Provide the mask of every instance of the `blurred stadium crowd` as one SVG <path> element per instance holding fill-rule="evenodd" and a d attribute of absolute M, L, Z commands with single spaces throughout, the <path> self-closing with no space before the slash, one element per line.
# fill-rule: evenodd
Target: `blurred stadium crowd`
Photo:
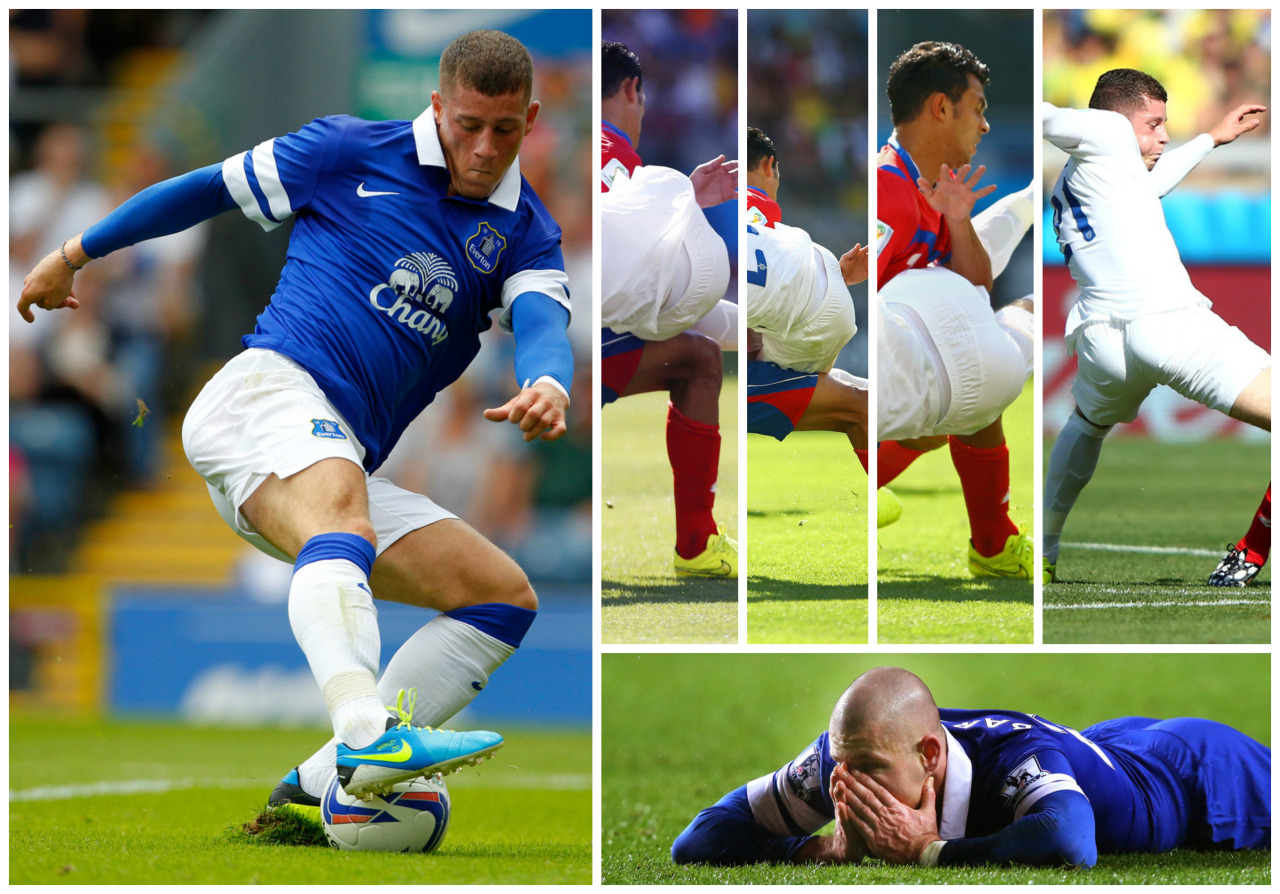
<path fill-rule="evenodd" d="M 314 114 L 295 109 L 245 146 L 205 140 L 198 154 L 174 149 L 182 140 L 164 139 L 165 113 L 198 69 L 206 78 L 212 64 L 239 67 L 250 90 L 263 60 L 246 60 L 231 48 L 226 61 L 210 60 L 231 34 L 280 30 L 281 17 L 311 17 L 310 24 L 361 46 L 353 55 L 359 66 L 372 19 L 360 12 L 272 11 L 55 11 L 10 11 L 10 573 L 73 570 L 88 522 L 111 512 L 115 494 L 164 488 L 171 465 L 184 462 L 176 435 L 183 413 L 200 386 L 239 346 L 219 334 L 249 332 L 284 263 L 285 241 L 229 214 L 191 231 L 124 250 L 77 273 L 78 312 L 38 313 L 36 325 L 25 324 L 14 310 L 24 277 L 38 259 L 146 186 L 304 125 Z M 576 316 L 570 332 L 578 359 L 568 436 L 555 444 L 525 445 L 513 427 L 486 423 L 480 413 L 514 394 L 511 338 L 495 330 L 465 379 L 442 394 L 405 436 L 380 473 L 436 499 L 513 554 L 536 580 L 587 581 L 591 570 L 591 203 L 591 47 L 579 53 L 543 59 L 535 48 L 536 94 L 544 109 L 522 155 L 522 170 L 564 228 L 564 248 Z M 361 114 L 351 94 L 355 72 L 330 73 L 344 87 L 327 98 L 320 114 Z M 214 253 L 226 233 L 258 242 L 256 258 Z M 230 98 L 248 108 L 255 96 L 247 92 Z M 433 84 L 421 84 L 422 108 Z"/>
<path fill-rule="evenodd" d="M 1044 11 L 1044 98 L 1056 105 L 1085 108 L 1098 76 L 1109 69 L 1121 67 L 1140 69 L 1156 77 L 1170 94 L 1168 131 L 1176 143 L 1216 126 L 1226 109 L 1270 95 L 1271 65 L 1271 10 L 1124 10 L 1092 9 Z M 1263 129 L 1271 129 L 1270 116 L 1263 118 Z"/>

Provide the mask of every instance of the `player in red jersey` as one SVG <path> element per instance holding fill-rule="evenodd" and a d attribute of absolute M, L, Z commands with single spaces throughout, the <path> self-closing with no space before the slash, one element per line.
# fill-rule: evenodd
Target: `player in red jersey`
<path fill-rule="evenodd" d="M 675 568 L 679 575 L 737 577 L 737 545 L 714 520 L 713 511 L 721 441 L 718 412 L 723 372 L 722 350 L 716 340 L 691 330 L 662 341 L 645 341 L 633 335 L 602 329 L 602 401 L 607 405 L 620 397 L 663 390 L 670 394 L 666 431 L 667 452 L 673 470 L 676 523 Z M 601 188 L 605 193 L 621 178 L 628 178 L 642 162 L 635 148 L 646 108 L 640 60 L 623 44 L 606 40 L 602 47 L 602 133 Z M 691 177 L 700 206 L 731 199 L 736 185 L 736 166 L 726 165 L 723 156 L 696 169 Z"/>
<path fill-rule="evenodd" d="M 880 289 L 902 270 L 941 264 L 989 291 L 993 283 L 991 261 L 970 219 L 975 202 L 995 190 L 995 186 L 977 187 L 985 169 L 970 164 L 982 136 L 989 131 L 984 90 L 989 70 L 971 51 L 952 43 L 922 42 L 905 51 L 890 67 L 887 90 L 895 131 L 879 156 L 877 176 L 877 263 Z M 1009 518 L 1009 456 L 1000 419 L 973 435 L 880 444 L 878 485 L 885 485 L 919 456 L 948 442 L 965 498 L 970 524 L 969 566 L 975 576 L 1031 578 L 1033 559 L 1033 540 Z"/>
<path fill-rule="evenodd" d="M 759 358 L 762 342 L 758 334 L 748 329 L 748 431 L 782 440 L 793 430 L 838 431 L 847 434 L 865 471 L 867 467 L 867 382 L 838 369 L 817 373 L 802 373 Z M 774 142 L 760 128 L 750 127 L 748 131 L 747 178 L 748 226 L 772 228 L 782 220 L 777 197 L 780 180 L 780 169 Z M 867 279 L 869 249 L 858 245 L 839 259 L 845 284 L 850 285 Z"/>

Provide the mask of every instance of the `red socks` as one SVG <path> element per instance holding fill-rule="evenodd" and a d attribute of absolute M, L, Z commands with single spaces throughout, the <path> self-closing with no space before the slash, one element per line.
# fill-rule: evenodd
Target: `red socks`
<path fill-rule="evenodd" d="M 1264 565 L 1268 559 L 1271 542 L 1270 527 L 1270 484 L 1250 527 L 1244 538 L 1237 545 L 1237 549 L 1244 549 L 1248 552 L 1246 557 L 1248 561 L 1258 565 Z"/>
<path fill-rule="evenodd" d="M 972 544 L 979 554 L 992 557 L 1003 549 L 1008 538 L 1017 533 L 1017 528 L 1008 515 L 1010 485 L 1009 456 L 1007 445 L 990 448 L 969 447 L 952 436 L 949 440 L 953 462 L 960 479 L 969 518 Z"/>
<path fill-rule="evenodd" d="M 707 540 L 718 531 L 712 513 L 714 503 L 721 439 L 718 426 L 692 420 L 678 411 L 673 404 L 669 403 L 666 437 L 668 455 L 673 470 L 676 525 L 676 550 L 684 559 L 692 559 L 705 550 Z"/>
<path fill-rule="evenodd" d="M 883 487 L 890 483 L 915 461 L 927 451 L 919 451 L 908 448 L 895 441 L 887 441 L 880 444 L 877 452 L 878 462 L 878 487 Z"/>
<path fill-rule="evenodd" d="M 864 472 L 869 471 L 869 467 L 868 450 L 864 449 L 855 449 L 854 451 L 857 456 L 864 469 Z"/>

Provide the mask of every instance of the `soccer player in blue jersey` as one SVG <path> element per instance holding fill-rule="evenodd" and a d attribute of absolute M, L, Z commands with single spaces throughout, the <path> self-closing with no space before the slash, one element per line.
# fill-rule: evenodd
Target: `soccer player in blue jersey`
<path fill-rule="evenodd" d="M 699 814 L 674 843 L 671 854 L 677 863 L 858 862 L 866 857 L 927 866 L 1001 864 L 1094 866 L 1099 854 L 1166 851 L 1175 848 L 1270 849 L 1270 749 L 1226 725 L 1195 718 L 1163 720 L 1135 717 L 1104 721 L 1079 732 L 1033 715 L 1010 711 L 938 710 L 926 685 L 907 670 L 881 666 L 858 677 L 837 702 L 827 729 L 792 762 L 739 788 Z M 813 835 L 835 819 L 832 835 Z"/>
<path fill-rule="evenodd" d="M 334 772 L 351 795 L 386 790 L 400 780 L 454 769 L 492 754 L 503 740 L 496 733 L 429 730 L 459 712 L 517 648 L 535 616 L 537 599 L 524 573 L 508 556 L 446 510 L 369 473 L 380 465 L 410 421 L 469 366 L 493 311 L 514 335 L 518 394 L 484 416 L 518 425 L 526 441 L 563 436 L 573 362 L 567 335 L 569 300 L 558 227 L 519 172 L 518 151 L 537 118 L 531 57 L 520 41 L 498 31 L 477 31 L 458 37 L 444 52 L 430 106 L 414 121 L 371 122 L 344 116 L 317 119 L 298 131 L 145 190 L 43 259 L 26 279 L 18 310 L 30 322 L 33 308 L 77 308 L 72 278 L 87 263 L 133 243 L 176 231 L 235 208 L 267 230 L 297 217 L 279 285 L 240 354 L 210 381 L 188 412 L 183 429 L 184 447 L 226 522 L 253 546 L 295 565 L 289 597 L 289 620 L 327 702 L 336 738 L 283 779 L 270 801 L 316 808 Z M 379 638 L 373 596 L 441 611 L 395 654 L 378 680 Z"/>

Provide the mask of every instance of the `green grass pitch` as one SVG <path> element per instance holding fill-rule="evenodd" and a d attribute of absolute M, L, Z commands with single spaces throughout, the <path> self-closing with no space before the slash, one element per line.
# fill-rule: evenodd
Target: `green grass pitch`
<path fill-rule="evenodd" d="M 1223 555 L 1227 542 L 1235 543 L 1246 532 L 1267 485 L 1270 443 L 1226 439 L 1180 444 L 1112 435 L 1103 446 L 1097 471 L 1071 513 L 1064 529 L 1056 583 L 1044 588 L 1043 640 L 1047 643 L 1269 643 L 1271 639 L 1271 566 L 1265 566 L 1252 586 L 1244 589 L 1208 587 L 1205 581 Z M 1046 462 L 1053 444 L 1045 443 Z"/>
<path fill-rule="evenodd" d="M 867 643 L 867 478 L 845 434 L 827 432 L 795 432 L 782 442 L 756 434 L 748 437 L 748 563 L 748 641 L 752 643 L 838 643 L 861 644 Z"/>
<path fill-rule="evenodd" d="M 513 731 L 495 759 L 447 777 L 452 803 L 451 822 L 441 847 L 430 855 L 343 853 L 324 847 L 265 846 L 247 840 L 237 829 L 256 815 L 280 776 L 325 740 L 324 731 L 193 727 L 170 723 L 95 723 L 10 718 L 10 747 L 9 884 L 332 884 L 589 884 L 591 880 L 591 737 L 589 733 Z"/>
<path fill-rule="evenodd" d="M 969 530 L 963 495 L 947 446 L 922 456 L 889 486 L 904 504 L 901 520 L 878 531 L 877 586 L 877 641 L 882 644 L 941 643 L 1001 644 L 1033 642 L 1033 594 L 1031 582 L 999 579 L 974 579 L 969 572 L 967 557 Z M 1029 530 L 1033 528 L 1033 390 L 1036 383 L 1032 380 L 1002 418 L 1010 454 L 1011 518 Z"/>
<path fill-rule="evenodd" d="M 738 622 L 738 583 L 736 579 L 714 580 L 676 578 L 672 565 L 675 530 L 671 469 L 664 444 L 668 396 L 661 392 L 624 397 L 602 410 L 602 641 L 606 643 L 737 643 Z M 721 453 L 714 515 L 732 538 L 737 539 L 737 411 L 738 379 L 726 374 L 720 396 Z"/>
<path fill-rule="evenodd" d="M 1177 851 L 1161 855 L 1101 856 L 1094 870 L 1010 868 L 932 869 L 890 866 L 874 860 L 848 867 L 771 865 L 739 867 L 674 866 L 669 857 L 670 844 L 697 812 L 748 781 L 776 770 L 804 750 L 825 727 L 834 701 L 853 678 L 874 665 L 897 664 L 922 676 L 941 706 L 1023 710 L 1080 729 L 1098 721 L 1124 715 L 1208 717 L 1231 725 L 1269 745 L 1271 705 L 1269 654 L 972 655 L 785 655 L 607 654 L 602 656 L 602 881 L 606 884 L 925 884 L 1270 883 L 1270 852 L 1208 853 Z"/>

